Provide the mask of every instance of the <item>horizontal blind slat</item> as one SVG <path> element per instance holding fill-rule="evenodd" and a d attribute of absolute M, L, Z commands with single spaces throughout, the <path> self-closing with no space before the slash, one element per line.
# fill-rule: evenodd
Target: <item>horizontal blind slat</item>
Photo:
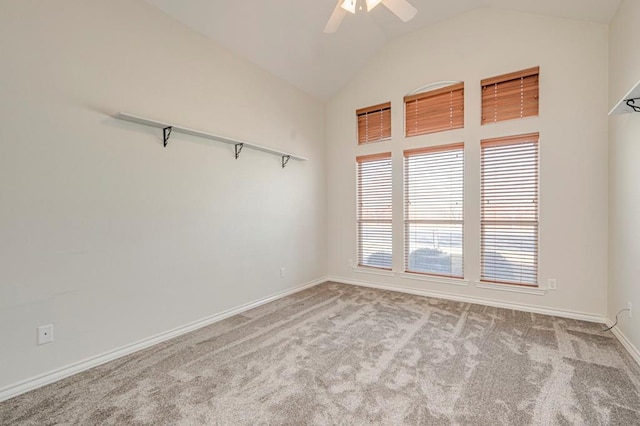
<path fill-rule="evenodd" d="M 439 89 L 405 97 L 405 135 L 407 137 L 430 133 L 459 128 L 464 127 L 464 82 Z"/>
<path fill-rule="evenodd" d="M 481 142 L 481 277 L 482 281 L 527 285 L 537 285 L 538 252 L 538 136 L 535 134 L 512 136 L 510 145 L 508 137 L 497 140 L 486 140 Z"/>
<path fill-rule="evenodd" d="M 405 271 L 422 274 L 462 278 L 464 274 L 463 247 L 463 193 L 464 189 L 463 178 L 464 170 L 463 143 L 408 150 L 404 151 L 405 161 Z"/>
<path fill-rule="evenodd" d="M 382 153 L 357 158 L 357 195 L 358 199 L 357 218 L 357 245 L 358 265 L 382 269 L 391 269 L 392 265 L 392 164 L 390 160 L 390 153 Z"/>
<path fill-rule="evenodd" d="M 539 67 L 531 69 L 483 80 L 481 84 L 482 90 L 482 103 L 481 124 L 484 124 L 539 115 Z"/>
<path fill-rule="evenodd" d="M 356 111 L 358 126 L 358 144 L 373 142 L 391 138 L 391 105 L 388 101 L 387 103 L 360 109 Z"/>

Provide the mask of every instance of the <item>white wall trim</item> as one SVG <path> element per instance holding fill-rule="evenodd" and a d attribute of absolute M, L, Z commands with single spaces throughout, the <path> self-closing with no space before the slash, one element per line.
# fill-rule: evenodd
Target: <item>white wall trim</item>
<path fill-rule="evenodd" d="M 323 277 L 248 303 L 239 306 L 155 335 L 96 356 L 88 358 L 55 370 L 0 388 L 0 402 L 4 401 L 29 391 L 58 381 L 65 378 L 149 347 L 154 345 L 209 325 L 265 304 L 326 282 L 327 278 Z"/>
<path fill-rule="evenodd" d="M 426 275 L 427 274 L 405 273 L 400 273 L 399 276 L 404 279 L 408 279 L 413 280 L 431 282 L 441 284 L 453 285 L 460 286 L 468 286 L 471 281 L 464 279 L 443 277 Z"/>
<path fill-rule="evenodd" d="M 528 305 L 485 298 L 466 296 L 437 291 L 417 289 L 402 286 L 374 283 L 356 280 L 346 279 L 334 276 L 329 276 L 328 280 L 334 282 L 400 292 L 417 295 L 470 303 L 534 313 L 561 317 L 605 324 L 607 320 L 605 317 L 600 315 L 586 313 L 573 311 L 558 310 L 532 305 Z"/>
<path fill-rule="evenodd" d="M 611 330 L 625 348 L 629 353 L 634 360 L 640 365 L 640 350 L 633 345 L 633 344 L 626 336 L 618 327 L 615 327 Z M 614 324 L 611 320 L 607 320 L 607 326 L 610 327 Z"/>
<path fill-rule="evenodd" d="M 539 287 L 528 287 L 517 285 L 502 284 L 496 283 L 492 283 L 480 281 L 475 281 L 475 286 L 478 288 L 487 289 L 510 292 L 538 295 L 546 295 L 546 290 Z"/>
<path fill-rule="evenodd" d="M 273 301 L 329 281 L 352 285 L 381 289 L 463 302 L 523 311 L 600 323 L 607 323 L 610 327 L 613 323 L 601 316 L 577 312 L 551 309 L 474 297 L 456 295 L 443 292 L 423 290 L 393 285 L 379 284 L 330 276 L 314 280 L 306 283 L 242 305 L 202 319 L 119 348 L 69 365 L 5 387 L 0 389 L 0 402 L 4 401 L 34 389 L 53 383 L 70 376 L 149 347 L 170 339 L 190 332 Z M 611 330 L 635 361 L 640 365 L 640 352 L 617 327 Z"/>
<path fill-rule="evenodd" d="M 396 275 L 395 271 L 391 270 L 387 270 L 375 268 L 361 267 L 353 267 L 353 271 L 357 273 L 361 273 L 366 274 L 383 276 L 392 277 Z"/>
<path fill-rule="evenodd" d="M 457 80 L 455 81 L 440 81 L 427 84 L 417 88 L 408 93 L 406 96 L 408 96 L 429 91 L 460 83 L 464 82 Z"/>

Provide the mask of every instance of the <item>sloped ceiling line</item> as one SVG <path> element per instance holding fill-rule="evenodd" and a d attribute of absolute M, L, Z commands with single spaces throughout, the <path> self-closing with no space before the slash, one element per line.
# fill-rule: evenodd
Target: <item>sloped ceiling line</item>
<path fill-rule="evenodd" d="M 252 0 L 145 0 L 179 21 L 300 89 L 322 100 L 330 99 L 389 41 L 408 33 L 481 7 L 492 7 L 530 13 L 609 24 L 621 0 L 482 0 L 409 0 L 419 11 L 413 20 L 404 23 L 385 8 L 378 7 L 369 13 L 348 14 L 335 34 L 323 34 L 324 27 L 336 4 L 336 0 L 282 0 L 274 1 Z"/>

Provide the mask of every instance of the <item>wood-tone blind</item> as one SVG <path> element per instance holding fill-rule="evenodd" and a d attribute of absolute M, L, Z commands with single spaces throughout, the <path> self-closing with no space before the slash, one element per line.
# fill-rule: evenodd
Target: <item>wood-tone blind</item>
<path fill-rule="evenodd" d="M 464 127 L 464 82 L 430 91 L 404 97 L 405 109 L 405 134 L 407 137 L 459 128 Z"/>
<path fill-rule="evenodd" d="M 483 80 L 481 81 L 482 91 L 482 125 L 501 121 L 538 115 L 539 111 L 539 66 L 529 69 Z"/>
<path fill-rule="evenodd" d="M 373 142 L 391 138 L 391 102 L 381 104 L 356 110 L 358 122 L 358 144 Z"/>
<path fill-rule="evenodd" d="M 459 143 L 450 145 L 408 150 L 404 151 L 405 197 L 405 271 L 409 272 L 463 278 L 463 239 L 464 158 L 464 143 Z"/>
<path fill-rule="evenodd" d="M 481 281 L 528 285 L 537 285 L 538 265 L 538 144 L 539 135 L 536 133 L 481 141 Z"/>
<path fill-rule="evenodd" d="M 391 152 L 357 157 L 357 233 L 358 265 L 384 269 L 392 269 L 392 173 Z"/>

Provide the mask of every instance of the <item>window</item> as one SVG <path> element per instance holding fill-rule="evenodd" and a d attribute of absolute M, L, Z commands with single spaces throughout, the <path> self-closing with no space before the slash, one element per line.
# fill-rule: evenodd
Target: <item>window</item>
<path fill-rule="evenodd" d="M 481 280 L 493 282 L 528 285 L 537 285 L 538 233 L 538 133 L 481 141 Z"/>
<path fill-rule="evenodd" d="M 482 80 L 482 116 L 481 123 L 484 124 L 538 115 L 539 105 L 539 66 L 529 69 L 500 76 Z"/>
<path fill-rule="evenodd" d="M 405 109 L 405 134 L 407 137 L 437 132 L 464 127 L 464 83 L 459 83 L 453 85 L 413 95 L 404 97 Z"/>
<path fill-rule="evenodd" d="M 389 139 L 391 136 L 391 102 L 356 110 L 358 122 L 358 144 L 362 144 Z"/>
<path fill-rule="evenodd" d="M 387 269 L 392 269 L 392 176 L 391 153 L 382 153 L 373 155 L 357 157 L 357 216 L 358 234 L 357 238 L 358 246 L 358 266 L 363 266 Z"/>
<path fill-rule="evenodd" d="M 464 143 L 409 150 L 404 151 L 405 165 L 405 267 L 406 272 L 421 273 L 463 278 L 463 205 Z"/>

